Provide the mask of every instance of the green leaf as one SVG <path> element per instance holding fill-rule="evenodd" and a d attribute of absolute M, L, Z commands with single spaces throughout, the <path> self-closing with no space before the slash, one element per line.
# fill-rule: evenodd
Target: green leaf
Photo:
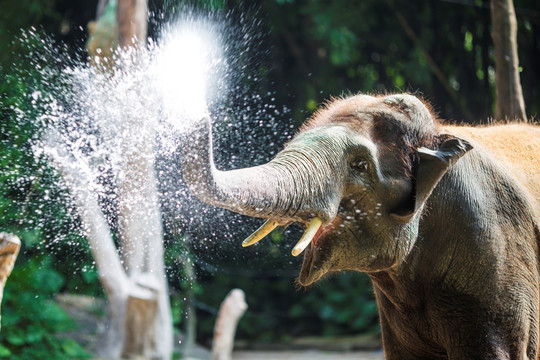
<path fill-rule="evenodd" d="M 66 354 L 67 355 L 72 358 L 85 358 L 89 357 L 89 354 L 76 342 L 72 339 L 63 339 L 62 343 L 61 344 L 62 349 Z"/>
<path fill-rule="evenodd" d="M 320 311 L 320 314 L 321 318 L 326 319 L 330 319 L 334 317 L 336 313 L 334 308 L 331 306 L 326 304 L 324 305 L 323 305 Z"/>
<path fill-rule="evenodd" d="M 98 273 L 95 267 L 94 266 L 90 267 L 91 266 L 84 266 L 82 270 L 82 276 L 85 282 L 90 283 L 91 283 L 95 282 L 98 278 Z"/>
<path fill-rule="evenodd" d="M 289 311 L 289 315 L 292 317 L 299 317 L 303 315 L 305 313 L 304 308 L 301 304 L 296 304 L 292 306 Z"/>
<path fill-rule="evenodd" d="M 56 330 L 65 330 L 71 327 L 72 321 L 62 308 L 52 301 L 47 301 L 45 306 L 39 313 L 39 318 L 48 324 L 51 329 Z"/>
<path fill-rule="evenodd" d="M 24 339 L 26 344 L 30 344 L 38 342 L 42 340 L 43 338 L 44 333 L 44 329 L 40 328 L 32 327 L 28 330 L 29 332 L 25 335 L 25 339 Z"/>
<path fill-rule="evenodd" d="M 21 317 L 17 312 L 10 312 L 6 313 L 3 313 L 1 319 L 2 327 L 8 327 L 16 325 L 19 321 L 20 321 Z"/>
<path fill-rule="evenodd" d="M 63 277 L 57 272 L 49 268 L 50 269 L 43 269 L 34 273 L 33 275 L 35 283 L 39 284 L 40 288 L 43 292 L 47 292 L 54 293 L 58 292 L 62 285 L 63 285 L 64 281 Z"/>
<path fill-rule="evenodd" d="M 19 234 L 25 247 L 32 247 L 38 244 L 41 240 L 41 233 L 39 229 L 30 229 L 32 230 L 28 230 L 20 232 L 19 233 Z"/>
<path fill-rule="evenodd" d="M 25 343 L 25 339 L 23 335 L 24 334 L 14 333 L 9 333 L 6 338 L 7 342 L 11 344 L 16 346 L 20 346 L 24 344 Z"/>
<path fill-rule="evenodd" d="M 1 345 L 0 346 L 0 357 L 7 357 L 12 355 L 12 352 L 7 348 Z"/>

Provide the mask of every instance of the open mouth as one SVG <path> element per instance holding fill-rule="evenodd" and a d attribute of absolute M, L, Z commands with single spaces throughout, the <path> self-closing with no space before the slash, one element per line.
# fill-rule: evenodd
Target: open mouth
<path fill-rule="evenodd" d="M 314 217 L 310 221 L 305 230 L 303 235 L 294 247 L 292 251 L 292 256 L 297 256 L 305 251 L 302 266 L 299 277 L 299 281 L 301 285 L 306 286 L 316 281 L 324 275 L 328 270 L 329 265 L 325 260 L 328 255 L 325 251 L 321 251 L 323 245 L 321 240 L 330 229 L 333 228 L 333 223 L 323 227 L 323 221 L 318 217 Z M 258 229 L 243 242 L 241 246 L 250 246 L 261 240 L 280 224 L 278 221 L 269 219 Z"/>
<path fill-rule="evenodd" d="M 329 235 L 328 231 L 333 225 L 328 226 L 320 229 L 311 242 L 311 246 L 307 247 L 304 253 L 304 256 L 298 280 L 301 285 L 307 286 L 317 281 L 325 274 L 329 271 L 331 263 L 329 260 L 330 256 L 330 250 L 328 247 L 328 240 L 327 235 Z"/>
<path fill-rule="evenodd" d="M 318 217 L 313 217 L 308 224 L 304 233 L 292 250 L 292 255 L 297 256 L 303 252 L 311 243 L 313 246 L 324 232 L 327 227 L 323 226 L 323 221 Z M 258 229 L 241 243 L 243 247 L 249 246 L 254 244 L 266 237 L 270 232 L 280 225 L 278 221 L 271 219 L 269 219 Z"/>

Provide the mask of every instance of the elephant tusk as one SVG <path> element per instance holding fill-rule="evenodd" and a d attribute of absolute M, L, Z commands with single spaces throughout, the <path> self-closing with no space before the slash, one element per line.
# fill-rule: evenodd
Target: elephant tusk
<path fill-rule="evenodd" d="M 292 256 L 296 256 L 303 252 L 303 251 L 311 242 L 317 233 L 322 224 L 322 220 L 318 217 L 314 217 L 310 222 L 301 238 L 295 246 L 292 251 Z"/>
<path fill-rule="evenodd" d="M 279 223 L 273 220 L 268 219 L 259 229 L 258 229 L 251 235 L 242 242 L 242 246 L 245 247 L 255 244 L 266 236 L 279 225 Z"/>

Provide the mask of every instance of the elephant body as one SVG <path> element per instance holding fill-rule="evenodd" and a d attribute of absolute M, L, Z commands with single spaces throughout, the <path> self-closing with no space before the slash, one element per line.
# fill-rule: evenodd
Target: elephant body
<path fill-rule="evenodd" d="M 539 343 L 540 274 L 539 270 L 540 214 L 540 128 L 532 125 L 516 124 L 475 127 L 441 125 L 427 105 L 410 94 L 381 96 L 358 95 L 332 101 L 314 115 L 284 149 L 269 163 L 258 167 L 220 172 L 213 165 L 210 125 L 205 119 L 194 128 L 184 148 L 184 177 L 195 195 L 205 201 L 243 214 L 265 218 L 272 224 L 298 223 L 307 225 L 306 234 L 295 248 L 293 255 L 306 248 L 298 282 L 308 286 L 329 272 L 347 270 L 366 272 L 372 280 L 380 313 L 384 350 L 386 359 L 537 359 Z M 268 233 L 266 225 L 259 232 Z"/>
<path fill-rule="evenodd" d="M 390 271 L 371 273 L 380 313 L 386 359 L 536 359 L 538 351 L 539 275 L 538 245 L 540 241 L 539 223 L 540 175 L 540 129 L 520 124 L 480 128 L 468 127 L 446 127 L 443 131 L 469 141 L 474 147 L 445 174 L 427 201 L 420 219 L 419 234 L 415 247 L 400 266 Z"/>

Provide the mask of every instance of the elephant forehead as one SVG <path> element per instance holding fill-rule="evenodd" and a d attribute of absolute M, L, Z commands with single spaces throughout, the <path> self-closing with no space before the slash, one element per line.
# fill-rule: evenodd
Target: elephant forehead
<path fill-rule="evenodd" d="M 410 138 L 429 139 L 437 133 L 438 124 L 432 114 L 430 107 L 414 96 L 407 94 L 395 94 L 397 95 L 379 96 L 358 95 L 347 98 L 335 100 L 316 112 L 312 118 L 304 125 L 299 135 L 311 134 L 305 137 L 315 141 L 319 138 L 311 131 L 333 134 L 328 138 L 337 139 L 340 131 L 350 132 L 363 135 L 378 144 L 384 143 L 389 144 L 400 143 L 403 136 Z M 342 126 L 333 128 L 328 126 Z"/>
<path fill-rule="evenodd" d="M 430 111 L 426 105 L 416 97 L 408 94 L 398 94 L 385 97 L 381 99 L 382 104 L 389 109 L 391 113 L 400 115 L 408 121 L 413 123 L 412 125 L 423 127 L 428 126 L 433 126 L 434 124 L 433 118 Z"/>
<path fill-rule="evenodd" d="M 302 132 L 290 142 L 290 145 L 311 146 L 309 145 L 320 146 L 331 146 L 344 147 L 357 144 L 364 145 L 371 148 L 376 145 L 369 139 L 368 135 L 351 128 L 351 127 L 346 124 L 329 124 L 327 125 L 321 126 Z"/>
<path fill-rule="evenodd" d="M 330 124 L 346 124 L 353 125 L 360 128 L 365 127 L 364 121 L 360 121 L 359 112 L 377 102 L 377 98 L 369 95 L 358 95 L 340 99 L 335 99 L 327 103 L 316 111 L 313 115 L 304 125 L 302 129 L 304 131 L 316 128 L 320 128 Z"/>

